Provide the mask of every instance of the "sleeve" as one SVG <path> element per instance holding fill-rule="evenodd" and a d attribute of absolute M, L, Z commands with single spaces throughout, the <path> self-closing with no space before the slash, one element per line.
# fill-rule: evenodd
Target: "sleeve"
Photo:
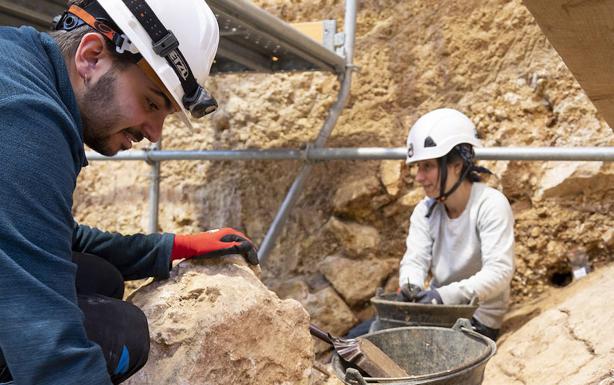
<path fill-rule="evenodd" d="M 514 235 L 513 231 L 514 223 L 512 210 L 506 198 L 502 194 L 498 193 L 482 203 L 478 213 L 477 229 L 480 242 L 482 269 L 469 278 L 438 288 L 438 290 L 445 304 L 456 304 L 467 303 L 476 295 L 481 303 L 498 296 L 509 286 L 515 269 L 514 256 Z"/>
<path fill-rule="evenodd" d="M 427 210 L 426 199 L 415 208 L 411 216 L 410 221 L 409 233 L 406 239 L 406 251 L 400 263 L 399 282 L 399 286 L 409 283 L 417 285 L 423 288 L 429 270 L 431 266 L 432 256 L 433 239 L 430 234 L 428 218 L 425 217 Z"/>
<path fill-rule="evenodd" d="M 171 265 L 170 257 L 174 239 L 174 235 L 169 233 L 143 235 L 145 234 L 125 235 L 114 232 L 107 232 L 84 225 L 75 224 L 72 247 L 73 251 L 94 254 L 105 259 L 118 268 L 126 280 L 130 280 L 154 277 L 163 279 L 168 278 Z"/>
<path fill-rule="evenodd" d="M 73 227 L 72 196 L 79 164 L 72 149 L 80 139 L 64 128 L 72 124 L 57 104 L 36 96 L 20 94 L 0 101 L 0 114 L 2 121 L 0 136 L 0 269 L 0 347 L 16 384 L 25 385 L 52 384 L 77 385 L 111 385 L 104 358 L 99 346 L 88 339 L 83 323 L 83 315 L 77 304 L 75 285 L 75 266 L 72 262 L 70 249 Z"/>

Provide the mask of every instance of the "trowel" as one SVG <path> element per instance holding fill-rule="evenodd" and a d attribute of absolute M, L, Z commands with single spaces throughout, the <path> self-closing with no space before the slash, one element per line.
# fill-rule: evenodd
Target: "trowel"
<path fill-rule="evenodd" d="M 310 333 L 314 336 L 332 345 L 336 352 L 341 358 L 364 372 L 371 377 L 379 377 L 383 378 L 390 377 L 408 377 L 408 373 L 402 368 L 385 353 L 371 342 L 363 338 L 350 339 L 335 337 L 310 323 Z"/>

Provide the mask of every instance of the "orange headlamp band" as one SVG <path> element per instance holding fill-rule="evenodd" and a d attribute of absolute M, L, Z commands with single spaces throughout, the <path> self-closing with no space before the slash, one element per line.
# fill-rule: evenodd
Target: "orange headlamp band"
<path fill-rule="evenodd" d="M 116 37 L 118 33 L 102 22 L 99 21 L 93 16 L 83 9 L 75 5 L 69 6 L 68 12 L 73 14 L 82 20 L 87 24 L 98 32 L 102 34 L 114 43 L 116 41 Z"/>

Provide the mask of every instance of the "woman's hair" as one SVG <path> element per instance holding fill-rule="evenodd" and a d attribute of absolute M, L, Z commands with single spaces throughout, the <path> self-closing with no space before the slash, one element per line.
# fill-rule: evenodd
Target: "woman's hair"
<path fill-rule="evenodd" d="M 475 153 L 473 149 L 473 146 L 467 143 L 457 144 L 446 156 L 448 165 L 462 161 L 463 167 L 461 171 L 461 175 L 466 174 L 466 179 L 472 182 L 478 182 L 482 180 L 478 173 L 481 172 L 485 172 L 483 168 L 475 165 Z"/>

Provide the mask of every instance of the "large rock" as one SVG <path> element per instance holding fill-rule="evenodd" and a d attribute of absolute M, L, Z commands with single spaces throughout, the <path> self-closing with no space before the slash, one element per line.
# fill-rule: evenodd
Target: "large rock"
<path fill-rule="evenodd" d="M 497 385 L 501 384 L 520 385 L 556 384 L 565 385 L 588 384 L 607 384 L 602 380 L 613 379 L 610 369 L 614 367 L 614 340 L 608 333 L 614 323 L 614 282 L 611 278 L 614 273 L 614 265 L 608 267 L 590 274 L 586 277 L 548 296 L 540 303 L 533 305 L 522 314 L 509 315 L 508 322 L 512 323 L 519 319 L 543 312 L 531 319 L 501 342 L 497 354 L 489 363 L 486 370 L 484 385 Z"/>
<path fill-rule="evenodd" d="M 394 259 L 381 260 L 377 259 L 360 260 L 358 261 L 337 256 L 329 256 L 320 264 L 320 270 L 351 307 L 368 300 L 374 295 L 377 288 L 383 285 L 385 279 L 393 272 L 398 261 Z"/>
<path fill-rule="evenodd" d="M 308 311 L 311 316 L 312 322 L 331 333 L 338 336 L 343 335 L 358 321 L 350 309 L 332 287 L 327 287 L 309 295 L 301 302 Z"/>
<path fill-rule="evenodd" d="M 371 175 L 360 179 L 356 179 L 344 184 L 336 190 L 333 200 L 333 204 L 335 213 L 353 219 L 362 219 L 372 217 L 372 198 L 380 193 L 381 189 L 380 182 L 377 177 Z"/>
<path fill-rule="evenodd" d="M 323 279 L 326 285 L 314 288 L 312 292 L 306 282 L 299 278 L 294 278 L 282 283 L 275 288 L 276 293 L 282 298 L 290 298 L 300 302 L 310 314 L 311 322 L 335 335 L 343 335 L 358 321 L 351 310 L 335 290 Z"/>
<path fill-rule="evenodd" d="M 335 336 L 342 336 L 346 334 L 353 325 L 357 323 L 357 319 L 348 306 L 336 292 L 332 287 L 327 287 L 314 293 L 310 294 L 301 302 L 311 316 L 311 322 L 319 327 Z M 322 341 L 317 340 L 314 348 L 316 353 L 321 353 L 331 349 L 330 345 Z"/>
<path fill-rule="evenodd" d="M 549 164 L 540 184 L 537 196 L 550 197 L 556 197 L 575 196 L 591 191 L 591 193 L 607 192 L 614 183 L 614 167 L 609 164 L 605 164 L 601 162 L 555 162 Z"/>
<path fill-rule="evenodd" d="M 168 280 L 156 282 L 137 291 L 130 300 L 145 312 L 149 321 L 151 340 L 151 349 L 148 364 L 127 383 L 133 385 L 173 385 L 180 384 L 201 385 L 307 384 L 313 361 L 313 341 L 308 330 L 309 318 L 307 313 L 298 302 L 291 300 L 281 300 L 263 285 L 240 257 L 213 261 L 186 261 L 174 268 Z"/>
<path fill-rule="evenodd" d="M 397 196 L 400 190 L 401 186 L 401 180 L 403 161 L 395 160 L 385 160 L 380 163 L 379 173 L 381 181 L 385 188 L 388 194 L 392 196 Z"/>
<path fill-rule="evenodd" d="M 407 213 L 408 217 L 410 216 L 414 209 L 420 202 L 425 196 L 422 188 L 415 188 L 399 198 L 395 203 L 388 206 L 384 209 L 384 217 L 390 217 L 399 213 Z"/>
<path fill-rule="evenodd" d="M 380 243 L 380 236 L 378 231 L 374 227 L 363 225 L 353 222 L 345 222 L 333 217 L 325 225 L 327 231 L 334 235 L 342 246 L 344 250 L 348 252 L 349 256 L 363 256 L 376 251 Z"/>

